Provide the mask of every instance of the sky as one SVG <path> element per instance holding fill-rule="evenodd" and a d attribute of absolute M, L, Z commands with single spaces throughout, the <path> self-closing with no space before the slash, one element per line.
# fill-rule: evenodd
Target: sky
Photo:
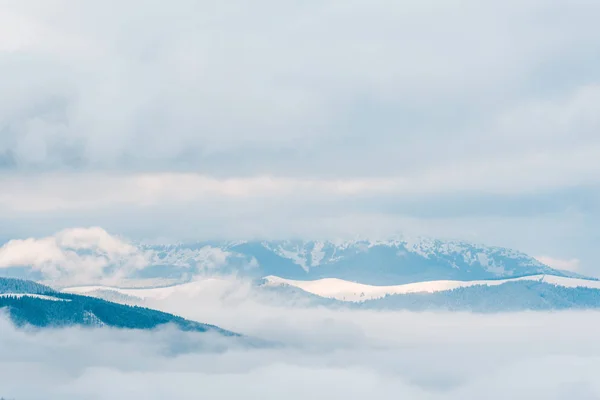
<path fill-rule="evenodd" d="M 384 236 L 399 232 L 446 238 L 456 238 L 519 249 L 559 267 L 600 277 L 596 256 L 600 213 L 600 28 L 597 23 L 600 2 L 589 0 L 426 1 L 356 0 L 287 1 L 132 1 L 0 0 L 0 103 L 0 243 L 16 238 L 45 237 L 67 228 L 98 226 L 113 234 L 139 240 L 162 241 L 237 238 L 330 238 L 348 236 Z"/>

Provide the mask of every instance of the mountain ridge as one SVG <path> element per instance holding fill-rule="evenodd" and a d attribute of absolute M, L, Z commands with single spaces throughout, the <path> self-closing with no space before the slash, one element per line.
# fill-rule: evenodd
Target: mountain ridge
<path fill-rule="evenodd" d="M 242 335 L 222 329 L 216 326 L 188 320 L 178 316 L 144 307 L 115 303 L 98 298 L 57 291 L 47 286 L 25 280 L 6 278 L 0 278 L 0 310 L 6 310 L 12 322 L 19 326 L 31 326 L 40 328 L 76 326 L 107 326 L 116 328 L 135 329 L 154 329 L 167 324 L 171 324 L 184 331 L 203 332 L 213 332 L 225 336 L 238 337 Z"/>
<path fill-rule="evenodd" d="M 481 245 L 465 241 L 399 236 L 384 240 L 359 239 L 345 240 L 256 240 L 234 241 L 203 241 L 169 244 L 155 244 L 132 242 L 109 234 L 100 228 L 63 230 L 50 237 L 39 239 L 13 240 L 0 247 L 0 276 L 27 279 L 49 284 L 54 287 L 83 285 L 152 286 L 173 285 L 191 281 L 198 277 L 232 275 L 248 278 L 257 279 L 272 275 L 287 279 L 306 280 L 334 278 L 374 285 L 395 285 L 436 280 L 450 280 L 467 281 L 511 278 L 543 274 L 577 278 L 594 279 L 576 273 L 553 268 L 522 252 L 502 247 Z"/>
<path fill-rule="evenodd" d="M 395 239 L 389 240 L 317 241 L 293 240 L 271 241 L 199 242 L 191 244 L 163 245 L 143 245 L 144 249 L 156 255 L 153 260 L 154 264 L 174 265 L 180 267 L 197 267 L 196 272 L 236 273 L 257 278 L 273 275 L 284 278 L 310 280 L 326 278 L 338 278 L 368 284 L 400 284 L 443 279 L 462 280 L 497 279 L 542 274 L 590 279 L 582 275 L 549 267 L 533 257 L 515 250 L 499 247 L 477 245 L 462 241 L 446 241 L 422 238 L 418 240 Z"/>
<path fill-rule="evenodd" d="M 402 285 L 398 287 L 366 287 L 362 284 L 333 288 L 328 282 L 308 281 L 262 280 L 249 287 L 240 287 L 236 280 L 212 278 L 163 288 L 132 289 L 86 286 L 63 289 L 68 293 L 77 293 L 126 304 L 148 304 L 160 308 L 181 302 L 191 302 L 207 300 L 207 294 L 211 300 L 232 306 L 248 300 L 271 307 L 323 307 L 348 310 L 363 309 L 377 310 L 434 311 L 469 311 L 481 313 L 578 309 L 600 309 L 600 281 L 589 281 L 573 278 L 558 277 L 549 275 L 506 280 L 461 282 L 426 282 Z M 326 286 L 306 287 L 302 285 L 328 283 Z"/>

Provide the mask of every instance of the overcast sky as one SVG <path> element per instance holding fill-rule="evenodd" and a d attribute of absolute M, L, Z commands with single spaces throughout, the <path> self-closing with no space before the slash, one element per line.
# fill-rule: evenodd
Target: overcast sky
<path fill-rule="evenodd" d="M 397 232 L 464 239 L 516 248 L 585 273 L 600 275 L 596 257 L 600 207 L 600 2 L 592 0 L 420 1 L 375 0 L 233 1 L 0 0 L 0 240 L 47 235 L 66 227 L 99 225 L 113 233 L 146 240 L 185 240 L 209 238 L 383 236 Z"/>

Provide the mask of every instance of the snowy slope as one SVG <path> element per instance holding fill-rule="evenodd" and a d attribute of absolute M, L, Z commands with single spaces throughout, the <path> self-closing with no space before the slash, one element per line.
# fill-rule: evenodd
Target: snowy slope
<path fill-rule="evenodd" d="M 187 320 L 178 316 L 143 307 L 131 307 L 97 298 L 56 291 L 48 287 L 40 285 L 34 282 L 7 278 L 0 278 L 0 311 L 7 314 L 17 326 L 50 327 L 90 326 L 97 327 L 106 326 L 125 329 L 154 329 L 167 324 L 171 324 L 182 330 L 192 332 L 211 332 L 230 337 L 239 337 L 239 335 L 222 329 L 215 326 Z"/>
<path fill-rule="evenodd" d="M 547 275 L 535 275 L 509 279 L 464 281 L 441 280 L 389 286 L 380 286 L 368 285 L 332 278 L 309 281 L 290 280 L 274 276 L 266 277 L 264 285 L 273 287 L 282 286 L 289 286 L 297 288 L 318 296 L 344 301 L 361 301 L 377 299 L 388 295 L 418 293 L 432 293 L 451 290 L 458 288 L 481 285 L 488 286 L 495 286 L 514 281 L 532 281 L 543 282 L 558 286 L 575 288 L 580 287 L 600 289 L 600 281 Z"/>
<path fill-rule="evenodd" d="M 325 298 L 349 302 L 357 302 L 382 298 L 389 295 L 420 293 L 434 293 L 476 286 L 496 286 L 511 282 L 528 281 L 541 282 L 557 286 L 571 288 L 585 288 L 600 289 L 600 281 L 545 275 L 534 275 L 525 277 L 493 280 L 461 281 L 439 280 L 400 285 L 384 286 L 367 285 L 334 278 L 329 278 L 310 281 L 291 280 L 273 276 L 266 277 L 260 286 L 268 288 L 296 288 L 308 293 Z M 67 293 L 94 296 L 127 303 L 145 300 L 164 300 L 174 297 L 193 299 L 201 295 L 218 297 L 230 290 L 239 290 L 240 286 L 236 286 L 230 280 L 210 278 L 173 286 L 154 288 L 124 288 L 100 286 L 86 286 L 66 288 L 61 291 Z"/>
<path fill-rule="evenodd" d="M 207 279 L 169 287 L 138 289 L 124 289 L 115 287 L 93 286 L 66 288 L 64 292 L 77 293 L 125 304 L 148 306 L 168 312 L 182 313 L 189 312 L 190 307 L 217 307 L 228 306 L 237 307 L 248 302 L 261 304 L 271 307 L 326 307 L 352 309 L 430 311 L 511 312 L 532 310 L 600 309 L 600 281 L 544 275 L 508 279 L 476 281 L 432 281 L 413 284 L 386 286 L 367 285 L 336 279 L 326 279 L 314 281 L 295 281 L 271 276 L 252 285 L 245 285 L 230 279 Z"/>
<path fill-rule="evenodd" d="M 231 285 L 231 281 L 215 278 L 209 278 L 172 286 L 151 288 L 123 288 L 103 286 L 86 286 L 63 288 L 61 292 L 83 295 L 97 296 L 98 294 L 105 295 L 114 295 L 113 299 L 118 299 L 119 295 L 125 300 L 146 300 L 150 299 L 155 300 L 163 300 L 174 296 L 192 298 L 201 293 L 213 293 L 220 294 L 227 290 Z"/>

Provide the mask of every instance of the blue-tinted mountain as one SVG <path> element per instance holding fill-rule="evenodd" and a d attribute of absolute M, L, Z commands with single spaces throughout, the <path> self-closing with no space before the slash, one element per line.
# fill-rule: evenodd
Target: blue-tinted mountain
<path fill-rule="evenodd" d="M 40 266 L 25 265 L 0 268 L 0 276 L 48 282 L 57 287 L 79 285 L 106 284 L 102 278 L 119 276 L 119 286 L 161 286 L 182 283 L 204 275 L 235 275 L 252 278 L 260 278 L 272 275 L 290 279 L 309 280 L 324 278 L 336 278 L 373 285 L 391 285 L 436 280 L 458 280 L 462 281 L 509 278 L 541 274 L 572 277 L 582 277 L 573 273 L 554 269 L 526 254 L 505 248 L 485 246 L 459 241 L 446 241 L 420 238 L 414 239 L 331 241 L 278 241 L 202 242 L 182 244 L 155 245 L 128 243 L 123 245 L 127 251 L 110 253 L 100 248 L 59 248 L 73 259 L 92 260 L 97 264 L 104 265 L 102 273 L 90 279 L 88 274 L 81 274 L 71 265 L 66 267 L 53 260 L 50 268 L 54 273 L 46 276 Z"/>
<path fill-rule="evenodd" d="M 224 242 L 212 242 L 157 246 L 142 246 L 143 251 L 148 254 L 154 267 L 145 269 L 139 273 L 140 277 L 156 277 L 167 276 L 184 279 L 190 275 L 213 274 L 217 273 L 242 275 L 258 278 L 270 275 L 291 279 L 310 280 L 324 278 L 336 278 L 373 285 L 391 285 L 433 280 L 470 280 L 497 279 L 542 274 L 576 277 L 581 277 L 576 274 L 551 268 L 532 257 L 520 252 L 504 248 L 477 245 L 465 242 L 426 239 L 400 240 L 370 241 L 362 240 L 341 242 L 321 241 L 256 241 L 230 243 Z"/>

